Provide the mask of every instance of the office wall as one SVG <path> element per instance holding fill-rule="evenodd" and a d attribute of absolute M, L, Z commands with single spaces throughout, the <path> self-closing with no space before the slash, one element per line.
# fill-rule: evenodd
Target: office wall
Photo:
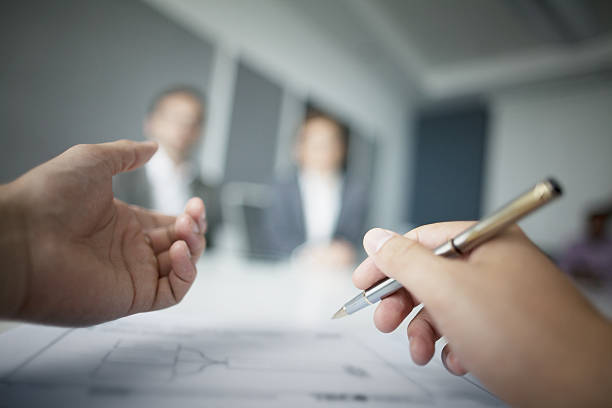
<path fill-rule="evenodd" d="M 536 243 L 553 254 L 562 250 L 570 239 L 582 234 L 584 213 L 588 207 L 607 198 L 612 200 L 612 78 L 601 77 L 576 80 L 570 82 L 537 86 L 497 95 L 492 101 L 492 122 L 487 161 L 488 170 L 485 185 L 485 209 L 492 210 L 543 177 L 556 176 L 565 188 L 565 195 L 556 203 L 520 223 Z"/>
<path fill-rule="evenodd" d="M 122 138 L 141 139 L 142 120 L 151 96 L 170 84 L 189 83 L 206 90 L 213 51 L 209 42 L 190 33 L 145 4 L 134 1 L 63 0 L 59 2 L 24 0 L 3 3 L 0 19 L 0 85 L 0 182 L 9 181 L 30 168 L 54 156 L 73 144 L 102 142 Z"/>

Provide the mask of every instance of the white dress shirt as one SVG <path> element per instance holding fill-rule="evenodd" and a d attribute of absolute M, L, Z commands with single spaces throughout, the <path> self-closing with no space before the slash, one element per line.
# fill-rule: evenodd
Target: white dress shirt
<path fill-rule="evenodd" d="M 324 175 L 317 173 L 302 171 L 298 176 L 303 208 L 307 244 L 329 242 L 332 240 L 336 227 L 342 203 L 342 196 L 343 178 L 339 175 Z"/>
<path fill-rule="evenodd" d="M 161 146 L 151 159 L 145 166 L 147 178 L 151 187 L 151 194 L 153 209 L 171 215 L 177 215 L 183 212 L 184 208 L 192 193 L 190 186 L 195 177 L 195 173 L 193 167 L 187 162 L 176 165 Z"/>

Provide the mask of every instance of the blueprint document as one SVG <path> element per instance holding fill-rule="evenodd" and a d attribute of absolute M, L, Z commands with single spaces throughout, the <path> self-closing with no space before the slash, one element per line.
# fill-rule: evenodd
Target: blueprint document
<path fill-rule="evenodd" d="M 149 407 L 153 406 L 176 407 L 365 407 L 445 406 L 462 407 L 497 406 L 502 405 L 495 397 L 467 379 L 451 376 L 437 360 L 424 367 L 417 367 L 410 361 L 407 344 L 394 338 L 374 334 L 371 339 L 358 337 L 350 333 L 308 330 L 206 328 L 199 324 L 183 322 L 162 323 L 136 317 L 89 328 L 71 329 L 24 325 L 0 335 L 0 407 L 102 407 L 111 406 Z"/>

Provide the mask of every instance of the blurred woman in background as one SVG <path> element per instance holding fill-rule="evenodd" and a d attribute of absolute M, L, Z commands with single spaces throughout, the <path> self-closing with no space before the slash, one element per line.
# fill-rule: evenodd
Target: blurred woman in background
<path fill-rule="evenodd" d="M 300 259 L 332 267 L 346 267 L 355 263 L 365 228 L 365 220 L 367 213 L 367 196 L 365 187 L 357 181 L 349 179 L 346 174 L 348 147 L 348 130 L 336 120 L 318 111 L 308 114 L 301 127 L 297 137 L 294 152 L 297 169 L 289 178 L 280 182 L 276 186 L 273 201 L 266 219 L 268 238 L 272 252 L 286 256 L 291 254 Z"/>

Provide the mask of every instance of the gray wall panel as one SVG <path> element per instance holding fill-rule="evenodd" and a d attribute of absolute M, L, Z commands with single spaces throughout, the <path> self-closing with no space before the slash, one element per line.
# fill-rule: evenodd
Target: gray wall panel
<path fill-rule="evenodd" d="M 228 144 L 225 177 L 225 181 L 240 181 L 264 183 L 274 179 L 278 132 L 282 95 L 281 87 L 263 76 L 241 62 L 238 69 L 234 98 L 234 104 Z"/>
<path fill-rule="evenodd" d="M 113 0 L 105 1 L 84 0 L 26 1 L 3 2 L 0 18 L 0 139 L 0 182 L 6 182 L 75 144 L 108 141 L 120 138 L 141 139 L 142 121 L 149 99 L 162 88 L 178 83 L 189 83 L 206 90 L 212 55 L 212 45 L 191 34 L 141 2 Z"/>

